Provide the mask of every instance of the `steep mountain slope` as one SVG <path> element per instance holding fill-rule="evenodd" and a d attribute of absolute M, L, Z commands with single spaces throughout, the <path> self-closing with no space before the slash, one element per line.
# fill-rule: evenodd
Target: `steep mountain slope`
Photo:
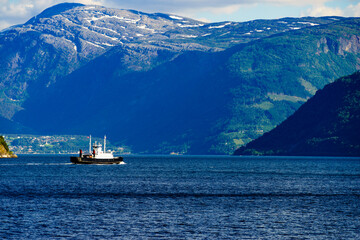
<path fill-rule="evenodd" d="M 1 89 L 0 98 L 4 104 L 0 107 L 0 113 L 3 117 L 11 119 L 14 114 L 21 109 L 22 104 L 29 96 L 27 89 L 32 86 L 42 92 L 59 78 L 65 76 L 79 67 L 104 53 L 113 46 L 138 41 L 142 38 L 146 41 L 161 38 L 163 32 L 174 29 L 178 20 L 166 20 L 156 15 L 149 15 L 132 11 L 108 9 L 103 7 L 87 6 L 76 4 L 61 4 L 46 10 L 23 25 L 17 26 L 2 32 L 0 36 L 0 79 Z M 195 49 L 209 50 L 209 47 L 192 44 L 179 44 L 174 47 L 177 51 Z M 189 19 L 189 23 L 194 25 L 200 23 Z"/>
<path fill-rule="evenodd" d="M 40 132 L 82 134 L 92 133 L 100 136 L 106 133 L 113 139 L 131 146 L 134 152 L 155 152 L 168 153 L 173 151 L 196 154 L 233 152 L 236 148 L 270 130 L 290 115 L 319 89 L 340 76 L 350 74 L 360 67 L 360 19 L 344 19 L 332 23 L 286 32 L 235 46 L 221 52 L 207 52 L 193 51 L 180 54 L 165 44 L 155 46 L 150 43 L 146 45 L 118 46 L 79 69 L 47 89 L 42 95 L 34 95 L 23 105 L 24 109 L 15 116 L 15 120 Z M 139 62 L 126 61 L 131 56 L 138 56 Z M 130 71 L 130 66 L 140 71 Z"/>
<path fill-rule="evenodd" d="M 227 124 L 225 132 L 232 135 L 233 139 L 238 139 L 246 143 L 244 137 L 255 138 L 268 131 L 284 120 L 319 89 L 338 78 L 352 73 L 360 68 L 360 19 L 350 19 L 327 25 L 301 30 L 264 39 L 245 47 L 230 58 L 227 65 L 229 72 L 238 85 L 232 91 L 233 95 L 232 116 Z"/>
<path fill-rule="evenodd" d="M 256 154 L 271 155 L 336 156 L 360 156 L 360 72 L 357 72 L 350 76 L 341 78 L 320 90 L 291 116 L 274 129 L 236 151 L 234 155 L 243 155 Z"/>
<path fill-rule="evenodd" d="M 25 101 L 33 96 L 46 92 L 48 87 L 90 61 L 100 56 L 112 48 L 118 46 L 126 48 L 131 47 L 133 52 L 141 51 L 149 44 L 154 48 L 165 49 L 179 53 L 196 50 L 205 52 L 222 50 L 237 44 L 251 41 L 278 33 L 333 22 L 342 18 L 311 18 L 272 20 L 261 20 L 243 23 L 230 22 L 207 24 L 188 18 L 161 13 L 149 14 L 131 10 L 125 10 L 111 9 L 99 6 L 86 6 L 81 4 L 63 3 L 47 9 L 24 24 L 13 27 L 0 32 L 0 102 L 0 115 L 11 120 L 15 113 L 21 110 Z M 132 67 L 132 65 L 138 65 L 141 60 L 130 54 L 126 65 L 122 71 L 127 71 L 127 66 L 133 71 L 140 70 Z M 36 89 L 30 95 L 29 88 Z M 143 54 L 145 61 L 149 57 Z"/>

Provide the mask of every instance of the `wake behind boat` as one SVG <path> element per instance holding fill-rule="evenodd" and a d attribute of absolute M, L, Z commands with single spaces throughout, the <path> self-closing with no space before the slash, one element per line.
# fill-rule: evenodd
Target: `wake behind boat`
<path fill-rule="evenodd" d="M 75 156 L 70 157 L 70 161 L 75 164 L 119 164 L 124 161 L 122 157 L 114 157 L 112 152 L 110 151 L 106 152 L 106 135 L 104 138 L 104 152 L 102 149 L 102 145 L 99 143 L 95 142 L 92 146 L 92 152 L 91 149 L 91 137 L 90 135 L 89 146 L 89 153 L 83 154 L 82 150 L 80 149 L 78 157 L 73 157 Z"/>

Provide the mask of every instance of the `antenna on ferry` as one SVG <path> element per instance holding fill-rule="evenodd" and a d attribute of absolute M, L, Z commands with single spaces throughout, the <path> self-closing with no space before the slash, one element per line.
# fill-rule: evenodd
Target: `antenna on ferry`
<path fill-rule="evenodd" d="M 90 134 L 89 147 L 89 153 L 91 153 L 91 136 Z"/>
<path fill-rule="evenodd" d="M 104 137 L 104 152 L 106 152 L 106 134 Z"/>

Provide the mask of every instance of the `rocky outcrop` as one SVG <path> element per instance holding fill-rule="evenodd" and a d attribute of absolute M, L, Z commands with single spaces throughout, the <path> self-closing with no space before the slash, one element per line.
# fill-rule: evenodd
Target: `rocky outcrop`
<path fill-rule="evenodd" d="M 0 136 L 0 158 L 17 158 L 17 154 L 16 156 L 14 153 L 10 151 L 8 146 L 6 142 L 3 137 L 4 136 Z"/>

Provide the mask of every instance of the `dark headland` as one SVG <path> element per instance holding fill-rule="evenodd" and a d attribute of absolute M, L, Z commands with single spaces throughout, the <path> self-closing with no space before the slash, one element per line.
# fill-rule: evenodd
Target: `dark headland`
<path fill-rule="evenodd" d="M 291 116 L 274 129 L 255 140 L 235 151 L 234 155 L 277 155 L 300 156 L 360 156 L 360 72 L 358 71 L 352 75 L 341 78 L 330 84 L 326 85 L 323 89 L 319 91 L 303 105 Z"/>

